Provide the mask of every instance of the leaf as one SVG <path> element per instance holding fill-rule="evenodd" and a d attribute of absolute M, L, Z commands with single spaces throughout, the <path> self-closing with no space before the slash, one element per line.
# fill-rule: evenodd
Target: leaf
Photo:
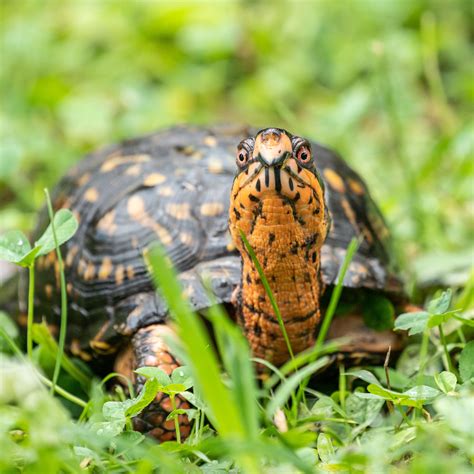
<path fill-rule="evenodd" d="M 162 391 L 168 394 L 175 395 L 185 391 L 186 387 L 182 384 L 174 384 L 172 383 L 164 387 L 162 387 Z"/>
<path fill-rule="evenodd" d="M 444 371 L 434 375 L 435 382 L 442 391 L 447 394 L 455 390 L 456 385 L 457 381 L 456 375 L 448 371 Z"/>
<path fill-rule="evenodd" d="M 60 209 L 54 216 L 54 223 L 57 240 L 59 246 L 71 238 L 77 230 L 78 226 L 78 221 L 70 210 L 66 209 Z M 55 249 L 54 238 L 51 223 L 46 230 L 36 243 L 35 246 L 41 246 L 39 253 L 39 255 L 45 255 Z"/>
<path fill-rule="evenodd" d="M 171 381 L 176 384 L 180 384 L 184 385 L 186 390 L 192 387 L 193 383 L 191 375 L 191 370 L 186 366 L 181 366 L 174 369 L 171 375 Z"/>
<path fill-rule="evenodd" d="M 456 311 L 452 311 L 442 314 L 432 314 L 428 321 L 428 327 L 431 328 L 438 326 L 445 323 L 455 316 L 456 315 Z"/>
<path fill-rule="evenodd" d="M 459 370 L 462 381 L 466 382 L 470 380 L 474 377 L 474 341 L 469 341 L 466 345 L 462 351 L 459 358 Z"/>
<path fill-rule="evenodd" d="M 125 421 L 127 417 L 134 416 L 138 414 L 153 401 L 159 389 L 159 381 L 155 378 L 147 380 L 143 388 L 138 396 L 132 399 L 129 399 L 123 402 L 111 401 L 105 403 L 102 410 L 104 418 L 105 418 L 109 421 Z"/>
<path fill-rule="evenodd" d="M 168 375 L 163 369 L 156 367 L 148 366 L 144 366 L 146 367 L 141 367 L 135 370 L 136 373 L 148 379 L 155 379 L 159 382 L 160 386 L 165 387 L 172 383 L 171 379 Z"/>
<path fill-rule="evenodd" d="M 366 326 L 377 331 L 383 331 L 393 328 L 395 313 L 394 305 L 384 296 L 377 294 L 371 294 L 364 303 L 363 308 L 363 319 Z"/>
<path fill-rule="evenodd" d="M 413 406 L 420 407 L 425 401 L 433 399 L 441 393 L 437 390 L 428 386 L 420 386 L 414 387 L 402 393 L 401 393 L 386 389 L 380 386 L 371 384 L 367 388 L 369 394 L 360 393 L 356 393 L 356 395 L 362 398 L 368 398 L 379 397 L 391 401 L 396 405 Z"/>
<path fill-rule="evenodd" d="M 4 260 L 12 263 L 19 264 L 32 251 L 31 246 L 26 236 L 21 231 L 13 230 L 1 235 L 0 238 L 0 260 Z"/>
<path fill-rule="evenodd" d="M 421 333 L 425 330 L 428 320 L 431 315 L 427 311 L 418 312 L 404 313 L 399 315 L 395 321 L 394 330 L 409 330 L 408 334 L 411 335 Z"/>
<path fill-rule="evenodd" d="M 346 400 L 346 411 L 349 418 L 360 424 L 363 424 L 367 426 L 373 422 L 378 415 L 381 409 L 384 404 L 384 400 L 380 399 L 365 399 L 357 397 L 354 393 L 350 394 Z"/>
<path fill-rule="evenodd" d="M 430 400 L 436 398 L 441 392 L 436 389 L 426 385 L 422 385 L 413 387 L 406 391 L 402 393 L 403 396 L 407 396 L 412 400 L 423 401 Z"/>
<path fill-rule="evenodd" d="M 452 293 L 451 288 L 445 291 L 437 298 L 431 300 L 428 305 L 427 310 L 432 314 L 441 314 L 445 313 L 448 309 L 451 303 Z"/>
<path fill-rule="evenodd" d="M 377 378 L 370 372 L 366 370 L 357 370 L 355 371 L 351 371 L 347 373 L 346 374 L 346 375 L 350 375 L 358 378 L 370 384 L 381 385 L 381 384 Z"/>
<path fill-rule="evenodd" d="M 335 453 L 334 448 L 332 444 L 331 437 L 324 433 L 320 433 L 317 439 L 317 448 L 318 454 L 322 462 L 326 463 L 330 461 Z"/>
<path fill-rule="evenodd" d="M 188 410 L 179 408 L 180 409 L 176 409 L 169 413 L 169 414 L 166 419 L 166 421 L 172 420 L 177 416 L 182 414 L 186 414 Z"/>

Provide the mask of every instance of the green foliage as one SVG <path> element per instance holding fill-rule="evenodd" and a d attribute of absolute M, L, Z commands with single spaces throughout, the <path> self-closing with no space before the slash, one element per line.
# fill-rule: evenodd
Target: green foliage
<path fill-rule="evenodd" d="M 51 186 L 85 151 L 175 123 L 229 121 L 282 126 L 336 147 L 365 180 L 393 229 L 397 253 L 416 284 L 452 286 L 455 290 L 436 296 L 422 312 L 405 314 L 395 320 L 396 329 L 410 331 L 409 344 L 394 368 L 375 366 L 346 371 L 341 366 L 338 389 L 323 387 L 331 376 L 317 371 L 332 357 L 335 346 L 320 344 L 279 368 L 258 386 L 246 343 L 237 327 L 216 307 L 207 314 L 216 335 L 217 352 L 201 321 L 189 310 L 170 269 L 159 254 L 150 254 L 157 280 L 175 318 L 187 368 L 176 369 L 170 377 L 157 369 L 143 368 L 137 372 L 148 378 L 143 392 L 129 397 L 120 386 L 106 393 L 77 360 L 64 356 L 44 326 L 29 326 L 31 362 L 25 360 L 17 344 L 18 333 L 0 312 L 0 471 L 5 472 L 264 472 L 375 472 L 380 473 L 471 472 L 474 455 L 472 438 L 474 403 L 474 345 L 469 340 L 473 328 L 472 219 L 469 202 L 472 198 L 472 55 L 470 44 L 470 3 L 464 0 L 400 2 L 362 0 L 351 4 L 350 13 L 345 2 L 301 2 L 297 8 L 268 8 L 267 2 L 218 2 L 187 4 L 176 2 L 2 2 L 2 68 L 0 72 L 0 220 L 1 232 L 12 228 L 31 229 L 45 186 Z M 157 444 L 132 430 L 130 419 L 152 401 L 157 391 L 186 397 L 195 407 L 186 412 L 194 419 L 193 433 L 186 442 Z M 67 210 L 54 216 L 56 239 L 51 229 L 32 247 L 23 233 L 10 231 L 0 237 L 0 258 L 33 269 L 35 257 L 60 246 L 77 227 Z M 390 326 L 394 311 L 380 301 L 364 305 L 366 323 L 379 330 Z M 309 385 L 299 398 L 293 391 L 312 373 L 317 392 Z M 55 387 L 49 378 L 56 358 L 62 368 Z M 174 409 L 169 418 L 177 420 L 180 411 Z M 53 387 L 56 399 L 44 387 Z M 461 295 L 456 289 L 467 284 Z"/>

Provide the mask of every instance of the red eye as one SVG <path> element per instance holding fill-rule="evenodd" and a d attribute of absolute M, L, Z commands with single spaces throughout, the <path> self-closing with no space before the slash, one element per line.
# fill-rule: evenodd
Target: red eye
<path fill-rule="evenodd" d="M 305 164 L 310 162 L 311 160 L 311 152 L 308 146 L 302 145 L 304 146 L 299 147 L 296 153 L 296 157 L 300 162 L 305 163 Z"/>
<path fill-rule="evenodd" d="M 249 152 L 243 148 L 241 148 L 237 150 L 236 162 L 239 167 L 243 167 L 247 162 L 249 157 Z"/>

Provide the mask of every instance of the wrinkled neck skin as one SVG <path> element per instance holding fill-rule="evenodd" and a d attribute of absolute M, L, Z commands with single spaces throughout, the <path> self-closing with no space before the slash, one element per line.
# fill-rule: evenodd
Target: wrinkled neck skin
<path fill-rule="evenodd" d="M 268 198 L 263 201 L 262 212 L 248 241 L 254 250 L 272 290 L 280 311 L 294 353 L 301 352 L 314 344 L 316 326 L 320 318 L 319 301 L 320 296 L 319 259 L 319 250 L 315 250 L 298 224 L 288 217 L 288 204 L 282 207 L 277 205 L 276 199 Z M 257 271 L 249 256 L 244 252 L 242 270 L 242 283 L 240 313 L 240 322 L 248 339 L 254 356 L 262 358 L 279 366 L 289 358 L 288 349 L 269 298 L 264 288 Z"/>
<path fill-rule="evenodd" d="M 323 195 L 316 188 L 306 187 L 297 191 L 300 195 L 293 199 L 271 189 L 263 190 L 259 194 L 239 192 L 238 182 L 234 182 L 233 197 L 230 214 L 230 230 L 242 258 L 242 280 L 238 311 L 238 320 L 249 342 L 253 355 L 279 366 L 289 359 L 286 343 L 269 298 L 260 279 L 258 272 L 244 246 L 238 230 L 243 231 L 255 253 L 271 288 L 281 313 L 294 354 L 301 352 L 314 344 L 316 327 L 320 317 L 319 301 L 321 292 L 320 269 L 320 250 L 327 233 L 327 222 Z"/>

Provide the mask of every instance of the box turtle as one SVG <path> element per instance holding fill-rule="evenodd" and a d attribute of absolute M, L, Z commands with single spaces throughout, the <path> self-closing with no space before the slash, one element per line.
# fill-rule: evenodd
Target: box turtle
<path fill-rule="evenodd" d="M 70 352 L 97 367 L 103 361 L 115 361 L 115 369 L 132 376 L 134 368 L 145 365 L 158 366 L 169 372 L 179 364 L 163 341 L 173 328 L 167 324 L 167 306 L 155 291 L 143 258 L 146 248 L 156 240 L 162 243 L 177 270 L 185 293 L 196 311 L 205 309 L 210 303 L 202 278 L 206 274 L 218 302 L 224 303 L 247 337 L 253 354 L 278 365 L 288 360 L 288 352 L 270 303 L 256 270 L 241 240 L 239 229 L 245 233 L 261 264 L 276 298 L 295 353 L 306 349 L 314 343 L 321 312 L 323 287 L 334 284 L 349 243 L 354 236 L 360 236 L 361 244 L 344 279 L 346 316 L 334 319 L 331 336 L 347 335 L 350 339 L 343 350 L 360 352 L 385 353 L 389 345 L 396 348 L 398 340 L 391 331 L 376 331 L 365 326 L 361 315 L 364 299 L 379 295 L 396 302 L 403 297 L 402 283 L 394 270 L 390 254 L 390 237 L 382 216 L 360 177 L 333 151 L 281 129 L 269 128 L 258 132 L 245 127 L 220 126 L 212 128 L 178 126 L 144 137 L 126 141 L 88 156 L 63 178 L 54 192 L 54 208 L 71 208 L 79 222 L 78 232 L 63 247 L 69 304 L 68 345 Z M 35 315 L 54 326 L 60 324 L 59 265 L 53 252 L 38 261 Z M 137 428 L 163 440 L 174 437 L 174 422 L 164 421 L 171 408 L 167 398 L 160 396 L 136 422 Z M 36 232 L 37 236 L 48 224 L 47 212 L 43 210 Z M 185 437 L 190 428 L 185 416 L 181 414 L 181 432 Z"/>

